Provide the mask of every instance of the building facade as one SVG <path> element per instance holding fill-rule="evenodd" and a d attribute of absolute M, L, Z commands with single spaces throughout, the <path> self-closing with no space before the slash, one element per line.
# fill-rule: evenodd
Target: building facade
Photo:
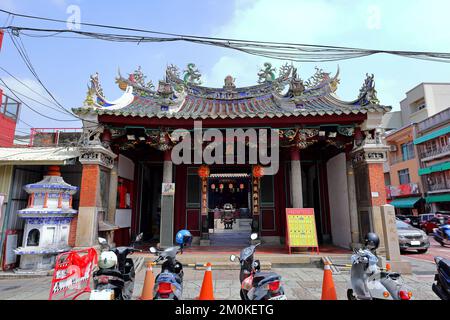
<path fill-rule="evenodd" d="M 419 168 L 419 164 L 417 153 L 413 142 L 414 138 L 414 129 L 413 125 L 409 125 L 386 135 L 385 140 L 389 146 L 388 163 L 388 175 L 385 179 L 387 196 L 389 203 L 395 207 L 398 214 L 410 214 L 417 215 L 423 213 L 425 209 L 424 205 L 425 203 L 423 196 L 423 188 L 420 177 L 418 173 Z"/>
<path fill-rule="evenodd" d="M 450 107 L 442 111 L 415 125 L 416 135 L 414 142 L 417 148 L 420 165 L 418 172 L 425 188 L 426 196 L 426 201 L 429 208 L 430 212 L 434 212 L 445 211 L 450 212 Z"/>
<path fill-rule="evenodd" d="M 328 243 L 347 248 L 360 241 L 362 236 L 370 230 L 381 233 L 380 208 L 386 201 L 383 174 L 383 163 L 386 159 L 387 148 L 381 138 L 382 131 L 379 127 L 383 115 L 392 108 L 380 104 L 377 98 L 373 76 L 368 75 L 356 99 L 349 102 L 340 100 L 335 93 L 339 83 L 338 73 L 333 76 L 318 69 L 315 75 L 305 81 L 299 78 L 296 68 L 286 65 L 281 68 L 278 77 L 269 63 L 259 74 L 258 84 L 248 87 L 237 88 L 234 77 L 226 76 L 223 88 L 210 88 L 199 85 L 200 74 L 191 63 L 182 77 L 175 66 L 169 66 L 156 89 L 145 77 L 140 69 L 124 77 L 119 74 L 115 81 L 124 94 L 113 102 L 105 98 L 97 75 L 91 77 L 91 84 L 83 106 L 73 110 L 83 121 L 84 130 L 79 160 L 82 165 L 79 212 L 74 222 L 77 246 L 90 246 L 96 243 L 99 219 L 106 219 L 132 235 L 143 231 L 145 239 L 159 241 L 166 245 L 171 244 L 175 231 L 185 228 L 190 230 L 200 245 L 215 245 L 209 234 L 214 227 L 211 213 L 225 204 L 232 204 L 236 210 L 237 219 L 251 220 L 251 230 L 260 234 L 264 242 L 283 244 L 286 232 L 285 208 L 314 208 L 319 242 Z M 250 137 L 227 136 L 228 131 L 239 130 L 248 135 L 252 134 L 247 130 L 267 129 L 276 136 L 270 136 L 269 154 L 276 153 L 278 170 L 268 175 L 268 165 L 259 158 L 256 162 L 249 157 L 254 147 Z M 207 163 L 203 158 L 196 158 L 195 144 L 200 143 L 200 153 L 210 150 L 213 140 L 204 137 L 212 128 L 215 133 L 214 142 L 226 142 L 227 148 L 221 151 L 214 149 L 214 163 Z M 195 151 L 182 152 L 182 158 L 192 160 L 180 163 L 174 160 L 174 152 L 190 138 Z M 238 162 L 236 151 L 240 143 L 246 155 L 244 161 Z M 162 189 L 172 190 L 175 185 L 173 198 L 166 198 Z M 184 129 L 184 134 L 179 135 L 177 129 Z M 229 155 L 232 162 L 224 161 Z M 271 144 L 276 140 L 279 146 Z"/>

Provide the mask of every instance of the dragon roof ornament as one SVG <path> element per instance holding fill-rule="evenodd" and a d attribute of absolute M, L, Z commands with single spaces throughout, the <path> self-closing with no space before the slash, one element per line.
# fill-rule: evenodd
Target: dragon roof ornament
<path fill-rule="evenodd" d="M 365 103 L 379 104 L 379 101 L 377 97 L 377 92 L 375 88 L 374 74 L 368 75 L 370 74 L 366 73 L 366 78 L 360 90 L 359 96 L 359 100 L 361 100 Z"/>

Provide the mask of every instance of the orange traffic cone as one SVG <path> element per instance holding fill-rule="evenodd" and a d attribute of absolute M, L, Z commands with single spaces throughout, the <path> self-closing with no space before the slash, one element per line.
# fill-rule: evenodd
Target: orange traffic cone
<path fill-rule="evenodd" d="M 213 283 L 211 267 L 211 263 L 208 262 L 206 265 L 206 269 L 202 284 L 200 295 L 197 300 L 214 300 L 213 287 Z"/>
<path fill-rule="evenodd" d="M 155 276 L 154 276 L 152 268 L 153 262 L 147 262 L 146 266 L 147 266 L 146 274 L 145 275 L 144 284 L 140 300 L 153 300 L 153 290 L 155 282 Z"/>
<path fill-rule="evenodd" d="M 337 300 L 337 297 L 331 270 L 329 262 L 325 262 L 324 269 L 324 275 L 323 280 L 322 293 L 321 300 Z"/>

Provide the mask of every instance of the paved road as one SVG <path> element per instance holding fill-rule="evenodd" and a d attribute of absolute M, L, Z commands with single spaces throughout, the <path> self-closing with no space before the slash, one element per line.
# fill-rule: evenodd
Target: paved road
<path fill-rule="evenodd" d="M 275 268 L 271 270 L 282 275 L 284 288 L 288 299 L 297 300 L 319 300 L 321 296 L 323 273 L 323 269 L 312 266 L 301 266 L 303 267 Z M 51 280 L 50 276 L 32 279 L 0 279 L 0 300 L 6 299 L 11 300 L 47 300 Z M 414 274 L 403 277 L 406 284 L 413 293 L 413 298 L 421 300 L 433 300 L 439 298 L 431 291 L 435 269 L 434 264 L 427 261 L 405 258 L 411 260 Z M 239 270 L 213 270 L 214 292 L 216 299 L 225 299 L 230 300 L 239 299 L 239 291 L 240 285 L 238 280 Z M 202 282 L 204 271 L 185 268 L 185 273 L 183 299 L 195 299 L 199 294 Z M 345 300 L 348 280 L 350 276 L 348 271 L 333 275 L 338 299 Z M 135 298 L 139 297 L 142 291 L 144 275 L 144 269 L 137 273 L 134 294 Z"/>
<path fill-rule="evenodd" d="M 427 252 L 428 253 L 422 254 L 420 254 L 416 252 L 412 251 L 405 254 L 403 254 L 403 256 L 414 259 L 418 259 L 428 261 L 434 262 L 434 257 L 436 256 L 440 256 L 444 258 L 450 259 L 450 248 L 449 246 L 443 247 L 430 236 L 429 238 L 430 240 L 430 247 Z"/>

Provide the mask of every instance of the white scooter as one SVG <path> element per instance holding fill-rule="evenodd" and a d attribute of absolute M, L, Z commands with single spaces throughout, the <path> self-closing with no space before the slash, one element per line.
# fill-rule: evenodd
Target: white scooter
<path fill-rule="evenodd" d="M 377 266 L 378 258 L 368 248 L 364 249 L 355 250 L 351 258 L 352 262 L 351 273 L 351 278 L 348 285 L 347 296 L 349 300 L 410 300 L 412 296 L 412 292 L 405 290 L 404 283 L 399 273 L 389 272 L 385 271 Z"/>

